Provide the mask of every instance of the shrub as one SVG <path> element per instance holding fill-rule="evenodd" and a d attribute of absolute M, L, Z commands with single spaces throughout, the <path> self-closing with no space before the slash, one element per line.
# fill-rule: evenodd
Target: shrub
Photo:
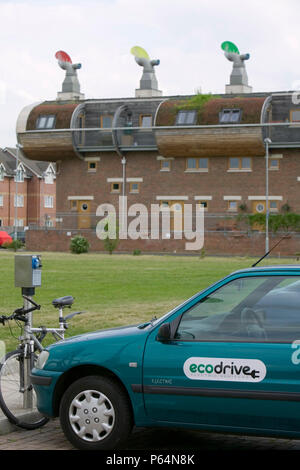
<path fill-rule="evenodd" d="M 88 241 L 85 237 L 81 236 L 78 235 L 71 239 L 70 248 L 71 252 L 75 254 L 87 253 L 89 249 L 89 245 L 90 246 Z"/>
<path fill-rule="evenodd" d="M 3 248 L 9 249 L 15 251 L 16 251 L 24 246 L 24 245 L 21 240 L 14 240 L 11 242 L 4 242 L 2 245 Z"/>
<path fill-rule="evenodd" d="M 137 249 L 136 248 L 133 252 L 133 255 L 140 255 L 141 254 L 141 250 Z"/>

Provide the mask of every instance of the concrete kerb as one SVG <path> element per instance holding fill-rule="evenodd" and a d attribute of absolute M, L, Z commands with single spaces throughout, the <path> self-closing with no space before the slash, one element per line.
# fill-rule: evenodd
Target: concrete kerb
<path fill-rule="evenodd" d="M 23 429 L 11 423 L 8 419 L 3 413 L 1 409 L 0 411 L 0 435 L 4 435 L 13 432 L 20 430 L 22 430 Z M 20 418 L 30 415 L 28 414 L 33 414 L 33 416 L 36 412 L 22 410 L 18 415 Z"/>
<path fill-rule="evenodd" d="M 4 435 L 16 431 L 21 429 L 11 423 L 9 421 L 2 413 L 1 411 L 0 413 L 0 435 Z"/>

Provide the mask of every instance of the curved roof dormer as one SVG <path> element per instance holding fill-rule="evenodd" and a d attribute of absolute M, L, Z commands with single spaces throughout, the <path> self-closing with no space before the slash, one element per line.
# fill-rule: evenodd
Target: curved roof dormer
<path fill-rule="evenodd" d="M 158 111 L 155 125 L 163 128 L 154 130 L 159 153 L 166 157 L 195 157 L 208 156 L 265 155 L 262 127 L 252 125 L 261 123 L 263 107 L 267 97 L 219 97 L 211 95 L 197 95 L 183 99 L 170 99 L 163 102 Z"/>
<path fill-rule="evenodd" d="M 78 102 L 68 102 L 46 102 L 38 103 L 25 107 L 21 112 L 18 118 L 16 131 L 18 142 L 22 145 L 22 149 L 25 156 L 32 160 L 51 161 L 63 160 L 78 155 L 74 150 L 72 140 L 71 121 L 73 113 L 79 104 Z"/>

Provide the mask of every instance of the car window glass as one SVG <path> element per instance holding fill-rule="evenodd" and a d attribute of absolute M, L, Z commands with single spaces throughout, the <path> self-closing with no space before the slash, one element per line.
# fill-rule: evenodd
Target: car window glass
<path fill-rule="evenodd" d="M 290 342 L 300 339 L 300 277 L 268 276 L 248 277 L 237 279 L 226 284 L 192 307 L 183 314 L 176 333 L 176 339 L 203 341 L 250 341 L 254 340 L 272 342 Z"/>

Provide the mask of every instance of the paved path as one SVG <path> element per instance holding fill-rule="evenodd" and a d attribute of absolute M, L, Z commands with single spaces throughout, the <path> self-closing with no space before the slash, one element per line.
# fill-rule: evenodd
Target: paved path
<path fill-rule="evenodd" d="M 119 450 L 147 450 L 151 449 L 151 452 L 158 450 L 178 452 L 184 452 L 188 450 L 207 451 L 241 451 L 266 450 L 270 451 L 283 450 L 300 450 L 300 440 L 268 438 L 253 437 L 211 433 L 177 429 L 150 429 L 143 428 L 134 430 L 130 438 Z M 44 427 L 32 431 L 18 430 L 5 435 L 0 436 L 0 450 L 73 450 L 72 445 L 67 441 L 62 432 L 60 427 L 59 420 L 55 419 L 46 424 Z"/>

